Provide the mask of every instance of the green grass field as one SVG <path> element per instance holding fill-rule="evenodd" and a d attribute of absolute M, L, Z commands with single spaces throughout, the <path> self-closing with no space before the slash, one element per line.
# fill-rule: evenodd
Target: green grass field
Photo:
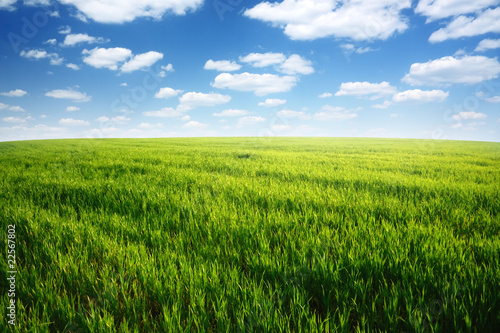
<path fill-rule="evenodd" d="M 195 138 L 191 139 L 113 139 L 0 142 L 0 190 L 2 318 L 7 318 L 8 293 L 7 235 L 8 225 L 15 225 L 17 318 L 15 332 L 332 332 L 498 332 L 500 324 L 500 143 L 381 139 L 305 138 Z M 0 324 L 1 332 L 13 330 L 5 319 Z"/>

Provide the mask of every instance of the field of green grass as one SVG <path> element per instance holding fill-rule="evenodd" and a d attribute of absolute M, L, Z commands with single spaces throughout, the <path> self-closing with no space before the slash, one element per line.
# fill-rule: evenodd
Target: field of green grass
<path fill-rule="evenodd" d="M 500 143 L 418 140 L 316 138 L 195 138 L 191 139 L 109 139 L 0 142 L 0 193 L 2 318 L 7 318 L 8 292 L 7 235 L 8 225 L 15 225 L 17 326 L 13 327 L 2 319 L 0 331 L 26 332 L 438 332 L 498 332 L 500 324 Z"/>

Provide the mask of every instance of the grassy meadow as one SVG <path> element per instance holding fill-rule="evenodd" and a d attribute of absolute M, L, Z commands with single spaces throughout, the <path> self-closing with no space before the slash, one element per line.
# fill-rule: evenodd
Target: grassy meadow
<path fill-rule="evenodd" d="M 176 139 L 109 139 L 0 142 L 0 201 L 2 288 L 2 318 L 7 312 L 7 225 L 16 225 L 16 287 L 17 320 L 15 328 L 2 319 L 1 332 L 433 332 L 498 332 L 500 325 L 500 143 L 385 139 L 303 138 L 184 138 Z"/>

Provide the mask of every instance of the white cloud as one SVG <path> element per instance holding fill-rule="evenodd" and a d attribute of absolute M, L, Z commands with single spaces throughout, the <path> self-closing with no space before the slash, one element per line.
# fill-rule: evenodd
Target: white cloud
<path fill-rule="evenodd" d="M 239 58 L 240 62 L 250 63 L 253 67 L 266 67 L 272 65 L 282 64 L 286 60 L 286 56 L 281 53 L 274 53 L 270 52 L 268 53 L 251 53 L 243 57 Z"/>
<path fill-rule="evenodd" d="M 468 0 L 420 0 L 414 12 L 428 17 L 428 22 L 448 17 L 464 14 L 476 12 L 482 9 L 498 4 L 498 0 L 476 0 L 472 1 Z"/>
<path fill-rule="evenodd" d="M 11 123 L 15 123 L 20 124 L 25 123 L 29 120 L 34 120 L 34 118 L 30 116 L 24 118 L 16 117 L 6 117 L 2 119 L 4 122 Z"/>
<path fill-rule="evenodd" d="M 203 123 L 196 121 L 190 121 L 188 122 L 182 126 L 183 128 L 190 129 L 196 129 L 207 128 L 208 126 L 208 124 Z"/>
<path fill-rule="evenodd" d="M 271 74 L 252 74 L 245 72 L 246 73 L 237 74 L 223 73 L 219 74 L 211 84 L 213 87 L 222 89 L 227 88 L 239 91 L 253 91 L 257 96 L 261 96 L 272 93 L 285 92 L 290 90 L 297 83 L 298 79 L 293 76 L 282 76 Z"/>
<path fill-rule="evenodd" d="M 500 48 L 500 39 L 485 39 L 481 41 L 480 41 L 476 48 L 475 47 L 475 52 L 481 52 L 489 50 L 494 49 Z"/>
<path fill-rule="evenodd" d="M 226 109 L 221 112 L 217 113 L 213 113 L 213 116 L 220 117 L 229 117 L 242 116 L 248 114 L 248 111 L 244 110 L 232 109 Z"/>
<path fill-rule="evenodd" d="M 128 49 L 119 47 L 113 48 L 97 48 L 97 47 L 91 50 L 84 49 L 81 54 L 85 55 L 83 61 L 87 64 L 96 68 L 107 68 L 111 70 L 117 70 L 119 64 L 123 62 L 132 57 L 132 51 Z"/>
<path fill-rule="evenodd" d="M 486 10 L 475 17 L 471 16 L 461 16 L 457 17 L 445 27 L 438 30 L 431 34 L 429 41 L 433 43 L 440 42 L 450 39 L 457 39 L 463 37 L 468 37 L 480 35 L 488 33 L 500 33 L 500 7 Z"/>
<path fill-rule="evenodd" d="M 96 117 L 96 121 L 103 123 L 107 122 L 111 119 L 105 116 L 101 116 L 97 118 Z"/>
<path fill-rule="evenodd" d="M 68 25 L 64 26 L 62 26 L 58 28 L 58 32 L 61 34 L 70 34 L 71 32 L 71 27 Z"/>
<path fill-rule="evenodd" d="M 419 89 L 409 90 L 397 93 L 393 97 L 393 102 L 414 102 L 418 103 L 433 102 L 441 102 L 445 100 L 449 96 L 449 92 L 445 92 L 441 90 L 423 91 Z"/>
<path fill-rule="evenodd" d="M 151 111 L 143 112 L 144 117 L 145 116 L 152 117 L 173 118 L 181 117 L 184 115 L 186 110 L 181 109 L 177 108 L 175 109 L 170 107 L 166 107 L 161 109 L 157 111 Z"/>
<path fill-rule="evenodd" d="M 409 73 L 405 75 L 402 81 L 411 85 L 443 85 L 457 83 L 473 84 L 492 79 L 497 78 L 500 71 L 500 64 L 496 58 L 489 58 L 482 56 L 466 56 L 462 58 L 455 58 L 451 56 L 441 58 L 424 63 L 415 63 L 411 65 Z"/>
<path fill-rule="evenodd" d="M 160 67 L 161 69 L 160 73 L 158 75 L 159 77 L 164 78 L 165 77 L 167 72 L 174 72 L 173 65 L 169 63 L 169 64 L 165 65 L 167 66 L 162 66 Z"/>
<path fill-rule="evenodd" d="M 87 126 L 91 124 L 88 121 L 80 120 L 69 118 L 62 118 L 64 119 L 60 119 L 58 123 L 61 125 L 72 126 Z"/>
<path fill-rule="evenodd" d="M 238 119 L 237 128 L 241 128 L 245 126 L 255 125 L 256 124 L 261 123 L 266 121 L 265 118 L 264 118 L 260 116 L 247 116 Z"/>
<path fill-rule="evenodd" d="M 398 117 L 398 114 L 394 113 L 391 113 L 390 116 L 392 118 Z"/>
<path fill-rule="evenodd" d="M 137 55 L 127 62 L 121 67 L 121 72 L 130 72 L 141 69 L 149 67 L 158 61 L 163 59 L 164 55 L 161 53 L 153 51 L 149 51 L 149 52 Z"/>
<path fill-rule="evenodd" d="M 70 88 L 65 90 L 61 89 L 53 90 L 46 93 L 45 96 L 51 97 L 59 99 L 70 99 L 74 101 L 75 102 L 86 102 L 91 100 L 91 96 L 87 96 L 87 94 L 76 91 Z"/>
<path fill-rule="evenodd" d="M 50 39 L 42 43 L 44 44 L 55 45 L 57 44 L 57 40 L 55 39 Z"/>
<path fill-rule="evenodd" d="M 345 44 L 341 44 L 340 46 L 343 50 L 346 53 L 350 54 L 354 53 L 358 54 L 362 54 L 374 51 L 376 51 L 377 50 L 370 47 L 357 47 L 353 44 L 347 43 Z"/>
<path fill-rule="evenodd" d="M 25 111 L 24 109 L 19 106 L 12 106 L 7 104 L 1 103 L 0 104 L 0 110 L 4 110 L 4 109 L 12 111 L 21 112 Z"/>
<path fill-rule="evenodd" d="M 306 120 L 311 118 L 311 116 L 310 115 L 305 113 L 305 112 L 300 111 L 284 110 L 280 110 L 277 115 L 280 117 L 285 118 L 294 118 L 302 120 Z"/>
<path fill-rule="evenodd" d="M 138 127 L 142 129 L 155 129 L 162 128 L 164 126 L 163 123 L 155 123 L 157 124 L 146 123 L 142 122 Z"/>
<path fill-rule="evenodd" d="M 96 43 L 104 43 L 108 41 L 102 37 L 97 37 L 89 36 L 89 35 L 85 33 L 85 34 L 80 33 L 78 34 L 67 34 L 62 44 L 64 46 L 74 46 L 78 44 L 85 43 L 91 44 Z"/>
<path fill-rule="evenodd" d="M 178 94 L 184 92 L 181 90 L 176 90 L 172 88 L 168 87 L 163 87 L 165 88 L 160 88 L 160 89 L 155 95 L 156 98 L 160 98 L 167 99 L 177 96 Z"/>
<path fill-rule="evenodd" d="M 273 107 L 285 104 L 288 101 L 281 99 L 267 99 L 263 102 L 259 102 L 258 105 L 260 106 L 269 107 Z"/>
<path fill-rule="evenodd" d="M 17 8 L 13 6 L 17 1 L 18 0 L 0 0 L 0 10 L 14 11 Z"/>
<path fill-rule="evenodd" d="M 80 70 L 80 66 L 77 65 L 72 63 L 70 63 L 65 66 L 67 67 L 74 70 Z"/>
<path fill-rule="evenodd" d="M 314 69 L 312 66 L 312 62 L 308 60 L 303 58 L 296 54 L 293 54 L 286 60 L 282 63 L 279 69 L 281 73 L 292 75 L 298 74 L 302 74 L 306 75 L 314 73 Z"/>
<path fill-rule="evenodd" d="M 322 107 L 321 111 L 314 114 L 314 120 L 324 121 L 325 120 L 339 121 L 352 119 L 358 117 L 357 113 L 354 112 L 357 110 L 347 109 L 340 107 L 335 107 L 328 105 Z"/>
<path fill-rule="evenodd" d="M 485 100 L 490 103 L 500 103 L 500 96 L 495 96 L 487 98 Z"/>
<path fill-rule="evenodd" d="M 479 119 L 483 119 L 487 117 L 487 115 L 485 114 L 472 111 L 462 111 L 464 112 L 459 112 L 459 113 L 452 116 L 452 119 L 457 120 L 462 120 Z"/>
<path fill-rule="evenodd" d="M 113 122 L 117 124 L 123 125 L 128 123 L 128 122 L 132 119 L 124 116 L 117 116 L 112 118 L 111 117 L 111 122 Z"/>
<path fill-rule="evenodd" d="M 315 72 L 311 61 L 303 58 L 297 54 L 293 54 L 287 58 L 284 54 L 280 53 L 275 53 L 269 52 L 267 53 L 251 53 L 245 56 L 239 58 L 240 61 L 251 64 L 254 67 L 260 68 L 261 67 L 266 67 L 272 65 L 277 65 L 276 70 L 277 70 L 285 74 L 291 75 L 302 74 L 307 75 Z"/>
<path fill-rule="evenodd" d="M 119 23 L 130 22 L 140 17 L 150 17 L 155 19 L 159 19 L 167 12 L 183 16 L 186 12 L 194 10 L 202 5 L 203 0 L 165 0 L 161 1 L 155 0 L 124 0 L 117 2 L 114 0 L 60 0 L 61 3 L 74 5 L 80 12 L 80 16 L 84 19 L 89 18 L 97 22 L 104 23 Z"/>
<path fill-rule="evenodd" d="M 332 94 L 327 92 L 321 94 L 317 97 L 322 98 L 327 98 L 332 96 Z"/>
<path fill-rule="evenodd" d="M 372 105 L 372 108 L 379 109 L 385 109 L 392 105 L 392 102 L 387 100 L 382 103 L 383 104 L 378 104 Z"/>
<path fill-rule="evenodd" d="M 376 99 L 380 98 L 385 95 L 391 95 L 396 92 L 396 88 L 390 85 L 390 82 L 384 81 L 380 83 L 358 82 L 348 82 L 342 83 L 339 90 L 334 96 L 344 96 L 351 95 L 360 97 L 363 96 L 371 96 L 370 99 Z"/>
<path fill-rule="evenodd" d="M 238 70 L 242 67 L 234 61 L 223 60 L 217 61 L 210 59 L 205 64 L 203 69 L 210 70 L 224 71 L 229 72 Z"/>
<path fill-rule="evenodd" d="M 227 95 L 224 95 L 216 93 L 208 93 L 208 94 L 197 92 L 188 92 L 183 94 L 179 99 L 180 104 L 184 107 L 192 108 L 204 106 L 213 106 L 227 103 L 231 100 L 231 96 Z"/>
<path fill-rule="evenodd" d="M 400 12 L 411 7 L 411 0 L 382 0 L 378 1 L 368 0 L 356 0 L 339 2 L 330 0 L 285 0 L 279 3 L 263 2 L 244 12 L 245 16 L 270 23 L 274 26 L 283 28 L 286 35 L 295 40 L 310 40 L 330 36 L 341 38 L 350 38 L 354 40 L 367 40 L 380 39 L 384 40 L 396 33 L 405 31 L 408 26 L 405 19 Z"/>
<path fill-rule="evenodd" d="M 61 58 L 57 53 L 48 53 L 48 52 L 44 50 L 32 49 L 33 50 L 26 51 L 24 50 L 20 52 L 20 55 L 25 58 L 30 59 L 38 60 L 43 59 L 49 59 L 51 65 L 61 65 L 65 58 Z"/>
<path fill-rule="evenodd" d="M 121 83 L 120 86 L 127 87 L 128 85 L 128 84 L 124 82 L 125 83 Z"/>
<path fill-rule="evenodd" d="M 80 110 L 80 108 L 75 106 L 68 106 L 66 109 L 67 112 L 72 112 Z"/>
<path fill-rule="evenodd" d="M 27 92 L 23 90 L 19 89 L 15 89 L 7 92 L 1 92 L 0 95 L 8 97 L 21 97 L 27 94 Z"/>
<path fill-rule="evenodd" d="M 281 131 L 285 131 L 291 129 L 291 126 L 284 124 L 275 124 L 271 126 L 271 129 L 274 131 L 280 132 Z"/>

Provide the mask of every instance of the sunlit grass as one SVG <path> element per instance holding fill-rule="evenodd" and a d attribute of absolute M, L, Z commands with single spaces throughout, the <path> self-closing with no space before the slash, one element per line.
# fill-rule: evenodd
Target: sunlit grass
<path fill-rule="evenodd" d="M 500 327 L 500 143 L 411 140 L 296 138 L 202 138 L 196 139 L 128 139 L 31 141 L 0 144 L 0 221 L 2 225 L 2 249 L 6 249 L 7 224 L 16 224 L 17 276 L 17 331 L 121 332 L 326 332 L 380 331 L 409 332 L 493 332 Z M 5 313 L 8 299 L 5 291 L 0 304 Z M 5 250 L 1 262 L 3 272 L 8 271 Z M 2 291 L 7 289 L 6 278 L 1 278 Z M 1 321 L 0 330 L 4 332 L 7 322 Z"/>

